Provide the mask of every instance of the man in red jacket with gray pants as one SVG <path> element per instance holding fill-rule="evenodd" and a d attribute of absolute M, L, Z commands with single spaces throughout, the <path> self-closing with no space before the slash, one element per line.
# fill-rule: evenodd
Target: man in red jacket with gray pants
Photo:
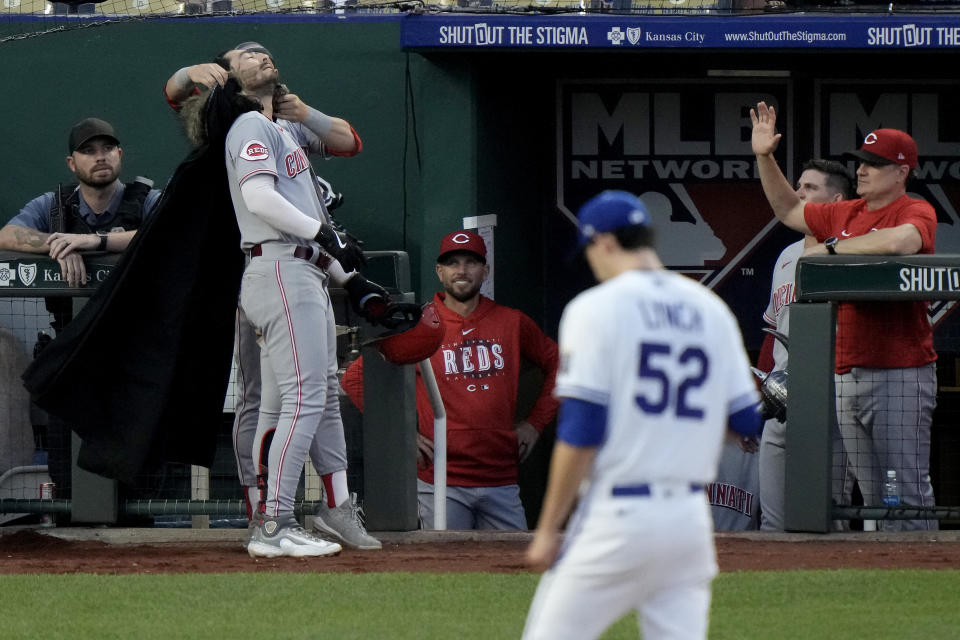
<path fill-rule="evenodd" d="M 444 291 L 437 293 L 434 300 L 446 333 L 442 345 L 430 359 L 447 415 L 447 485 L 446 512 L 448 529 L 528 529 L 519 494 L 518 463 L 526 459 L 543 429 L 556 414 L 557 402 L 552 396 L 558 365 L 558 347 L 528 316 L 517 310 L 502 306 L 480 294 L 480 289 L 489 272 L 483 237 L 468 231 L 456 231 L 443 238 L 435 269 Z M 418 372 L 417 391 L 418 433 L 418 497 L 423 528 L 433 528 L 433 412 Z M 538 398 L 529 414 L 523 420 L 515 420 L 520 371 L 524 358 L 541 368 L 545 379 Z M 357 360 L 345 374 L 341 386 L 362 410 L 362 360 Z"/>

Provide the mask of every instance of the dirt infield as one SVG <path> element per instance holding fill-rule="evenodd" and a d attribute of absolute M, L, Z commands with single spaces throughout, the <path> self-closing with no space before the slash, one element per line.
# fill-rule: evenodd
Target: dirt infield
<path fill-rule="evenodd" d="M 178 535 L 179 541 L 136 543 L 137 537 L 150 538 L 149 534 L 134 532 L 122 543 L 57 532 L 68 539 L 29 529 L 0 534 L 0 574 L 35 573 L 87 573 L 110 574 L 157 573 L 211 573 L 248 571 L 290 572 L 324 571 L 357 573 L 391 571 L 424 572 L 489 572 L 514 573 L 526 571 L 522 558 L 528 536 L 522 533 L 507 539 L 487 539 L 475 534 L 468 539 L 457 539 L 456 534 L 439 541 L 411 542 L 411 535 L 386 537 L 383 551 L 346 551 L 333 558 L 252 560 L 242 546 L 242 531 L 221 538 L 187 542 L 181 540 L 192 536 L 189 531 Z M 901 534 L 897 539 L 868 536 L 719 535 L 716 541 L 721 571 L 847 568 L 881 568 L 960 569 L 960 536 L 943 532 L 922 536 Z M 102 534 L 87 537 L 105 538 Z"/>

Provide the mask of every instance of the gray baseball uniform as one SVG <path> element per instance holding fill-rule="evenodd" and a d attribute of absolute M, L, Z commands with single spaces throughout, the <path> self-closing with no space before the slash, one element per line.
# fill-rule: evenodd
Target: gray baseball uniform
<path fill-rule="evenodd" d="M 240 396 L 235 406 L 235 418 L 233 428 L 233 444 L 239 479 L 246 492 L 245 498 L 250 509 L 255 511 L 259 498 L 256 482 L 259 466 L 254 457 L 254 442 L 259 416 L 261 396 L 261 379 L 260 368 L 261 350 L 258 343 L 255 329 L 249 322 L 242 308 L 238 308 L 235 336 L 236 382 L 240 389 Z M 340 438 L 330 436 L 331 430 L 319 429 L 310 448 L 310 456 L 316 470 L 321 475 L 342 471 L 347 468 L 345 445 L 343 451 L 339 447 Z M 278 119 L 275 123 L 286 131 L 304 151 L 323 157 L 328 157 L 326 147 L 313 132 L 301 124 Z M 238 190 L 230 192 L 235 199 L 240 194 Z"/>
<path fill-rule="evenodd" d="M 228 132 L 226 147 L 227 172 L 241 235 L 241 246 L 248 251 L 259 245 L 261 255 L 252 257 L 242 280 L 239 325 L 245 318 L 255 330 L 260 349 L 261 394 L 258 421 L 248 461 L 243 453 L 253 412 L 244 402 L 235 432 L 241 479 L 246 486 L 262 455 L 267 455 L 269 473 L 263 507 L 268 517 L 291 512 L 302 469 L 308 451 L 320 474 L 346 469 L 346 450 L 337 392 L 336 338 L 333 311 L 327 288 L 327 274 L 310 261 L 293 256 L 298 246 L 308 247 L 316 257 L 320 251 L 318 244 L 277 230 L 247 209 L 240 188 L 245 180 L 260 173 L 275 176 L 275 190 L 305 215 L 326 222 L 326 211 L 320 202 L 302 142 L 314 148 L 303 128 L 283 121 L 273 122 L 255 111 L 240 116 Z M 238 351 L 241 362 L 250 358 L 250 333 L 238 326 Z M 272 431 L 273 439 L 268 452 L 262 450 L 263 442 Z M 253 377 L 242 378 L 244 390 L 253 385 Z"/>
<path fill-rule="evenodd" d="M 765 424 L 759 449 L 759 468 L 761 515 L 761 530 L 781 532 L 784 528 L 785 465 L 786 424 L 775 419 L 769 419 Z M 763 315 L 765 322 L 784 335 L 789 335 L 789 306 L 796 298 L 795 282 L 797 262 L 804 251 L 804 241 L 800 240 L 786 247 L 777 259 L 774 269 L 769 303 Z M 838 430 L 833 429 L 832 495 L 839 504 L 850 504 L 854 479 Z M 787 370 L 788 351 L 779 341 L 775 341 L 773 349 L 774 371 Z M 835 529 L 848 528 L 847 524 L 836 521 Z"/>
<path fill-rule="evenodd" d="M 706 486 L 715 531 L 755 530 L 759 528 L 760 516 L 759 499 L 760 483 L 757 452 L 745 452 L 734 441 L 725 441 L 721 450 L 716 480 Z"/>

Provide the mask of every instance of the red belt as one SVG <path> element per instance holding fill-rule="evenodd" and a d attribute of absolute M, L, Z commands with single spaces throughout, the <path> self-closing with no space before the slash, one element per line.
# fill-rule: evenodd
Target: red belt
<path fill-rule="evenodd" d="M 323 269 L 327 269 L 332 262 L 331 258 L 321 251 L 317 251 L 314 259 L 311 259 L 314 252 L 312 248 L 305 246 L 297 246 L 293 253 L 294 257 L 308 261 L 318 266 Z M 262 244 L 255 244 L 249 251 L 250 257 L 260 257 L 263 253 Z"/>

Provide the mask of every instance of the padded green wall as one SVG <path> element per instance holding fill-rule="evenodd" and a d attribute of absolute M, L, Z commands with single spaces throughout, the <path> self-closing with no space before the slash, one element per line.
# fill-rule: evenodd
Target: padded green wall
<path fill-rule="evenodd" d="M 476 107 L 472 100 L 473 80 L 469 65 L 431 62 L 417 54 L 400 51 L 400 21 L 289 22 L 277 23 L 177 20 L 109 24 L 2 43 L 0 49 L 9 96 L 0 125 L 0 136 L 8 150 L 0 156 L 0 174 L 5 178 L 0 194 L 0 223 L 12 217 L 29 199 L 72 177 L 65 165 L 67 131 L 76 121 L 94 114 L 115 124 L 124 150 L 124 178 L 147 174 L 162 186 L 189 149 L 178 120 L 163 98 L 162 86 L 171 73 L 182 66 L 208 60 L 239 41 L 254 39 L 261 42 L 273 52 L 285 82 L 310 105 L 350 120 L 364 141 L 364 152 L 353 158 L 315 161 L 318 171 L 346 195 L 346 204 L 336 215 L 370 250 L 405 249 L 411 254 L 414 287 L 422 298 L 436 290 L 433 262 L 440 236 L 460 226 L 461 217 L 476 213 Z"/>

